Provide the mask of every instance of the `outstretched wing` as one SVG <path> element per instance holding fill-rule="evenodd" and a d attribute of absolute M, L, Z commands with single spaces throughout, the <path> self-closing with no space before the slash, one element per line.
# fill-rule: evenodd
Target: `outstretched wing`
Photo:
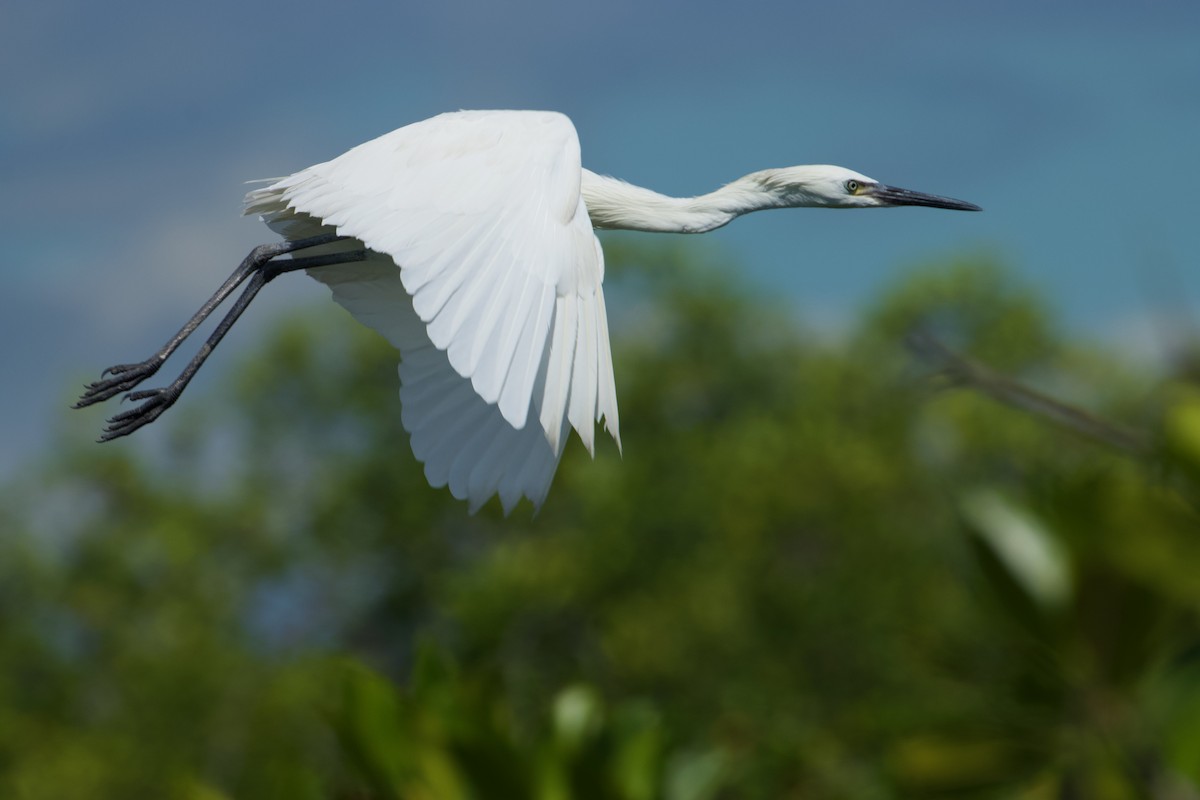
<path fill-rule="evenodd" d="M 365 323 L 385 333 L 402 350 L 401 382 L 424 385 L 422 392 L 402 392 L 405 424 L 418 450 L 418 430 L 442 441 L 419 455 L 429 469 L 435 461 L 449 459 L 461 473 L 475 470 L 467 451 L 485 446 L 478 457 L 495 459 L 501 432 L 491 429 L 499 422 L 523 432 L 532 413 L 556 465 L 568 421 L 592 451 L 594 422 L 604 418 L 608 430 L 619 439 L 615 392 L 602 291 L 603 257 L 580 194 L 581 167 L 577 135 L 568 118 L 549 112 L 486 111 L 445 114 L 395 131 L 247 195 L 247 213 L 258 213 L 289 238 L 316 225 L 331 227 L 395 261 L 391 276 L 377 264 L 365 270 L 349 265 L 322 268 L 310 274 L 334 287 L 335 299 Z M 499 414 L 454 409 L 465 401 L 454 375 L 468 382 L 475 395 Z M 416 314 L 427 340 L 399 334 L 404 316 Z M 521 493 L 539 502 L 554 470 L 551 466 L 542 486 L 524 486 Z M 419 352 L 426 343 L 441 353 L 450 369 L 437 369 L 438 359 Z M 399 303 L 388 280 L 400 282 L 412 303 Z M 546 472 L 509 463 L 507 470 Z M 475 506 L 487 499 L 465 489 Z M 485 488 L 491 481 L 474 474 L 475 483 Z"/>

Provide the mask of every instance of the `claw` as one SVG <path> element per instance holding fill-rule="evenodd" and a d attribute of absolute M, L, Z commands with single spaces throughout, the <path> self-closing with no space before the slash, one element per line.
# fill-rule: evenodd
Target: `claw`
<path fill-rule="evenodd" d="M 127 394 L 123 399 L 134 400 L 145 400 L 140 405 L 115 415 L 109 419 L 99 441 L 104 442 L 127 435 L 152 422 L 174 403 L 180 393 L 172 390 L 172 386 L 158 389 L 144 390 Z"/>
<path fill-rule="evenodd" d="M 118 394 L 129 390 L 157 372 L 162 363 L 160 359 L 151 359 L 141 363 L 116 365 L 103 370 L 100 380 L 85 385 L 85 391 L 73 406 L 75 408 L 82 408 L 108 399 Z M 113 377 L 105 378 L 106 374 Z"/>
<path fill-rule="evenodd" d="M 150 368 L 157 369 L 156 364 L 162 364 L 158 359 L 152 359 L 142 362 L 127 364 L 120 364 L 111 366 L 105 369 L 101 375 L 102 378 L 106 375 L 118 376 L 128 372 L 144 370 Z"/>
<path fill-rule="evenodd" d="M 110 428 L 142 413 L 144 409 L 141 407 L 136 407 L 114 415 L 107 421 Z"/>

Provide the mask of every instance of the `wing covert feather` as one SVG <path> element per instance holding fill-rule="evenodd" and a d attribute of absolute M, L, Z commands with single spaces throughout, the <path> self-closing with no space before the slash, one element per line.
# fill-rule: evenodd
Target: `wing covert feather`
<path fill-rule="evenodd" d="M 562 452 L 565 423 L 569 422 L 592 451 L 594 424 L 602 418 L 619 443 L 614 385 L 602 291 L 603 258 L 580 193 L 582 171 L 577 134 L 567 117 L 551 112 L 455 112 L 406 126 L 247 195 L 247 213 L 260 213 L 271 226 L 292 239 L 329 226 L 380 254 L 366 270 L 343 264 L 309 272 L 333 288 L 335 298 L 361 321 L 382 332 L 401 350 L 402 418 L 429 480 L 478 506 L 498 492 L 506 510 L 523 495 L 540 504 Z M 526 426 L 531 414 L 539 424 Z"/>

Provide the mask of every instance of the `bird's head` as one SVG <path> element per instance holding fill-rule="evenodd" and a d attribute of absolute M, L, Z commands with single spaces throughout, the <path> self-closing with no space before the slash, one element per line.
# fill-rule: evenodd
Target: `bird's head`
<path fill-rule="evenodd" d="M 766 171 L 757 175 L 765 188 L 777 196 L 781 205 L 838 208 L 856 208 L 910 206 L 923 206 L 956 210 L 979 211 L 979 206 L 963 201 L 890 186 L 846 168 L 830 165 L 807 165 Z"/>

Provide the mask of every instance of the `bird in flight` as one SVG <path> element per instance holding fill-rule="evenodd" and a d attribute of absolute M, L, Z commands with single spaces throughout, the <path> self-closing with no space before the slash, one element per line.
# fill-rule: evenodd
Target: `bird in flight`
<path fill-rule="evenodd" d="M 400 417 L 431 486 L 446 486 L 473 511 L 498 494 L 506 514 L 525 496 L 537 507 L 545 499 L 571 427 L 594 453 L 594 423 L 602 422 L 620 447 L 617 402 L 603 291 L 604 257 L 593 228 L 673 233 L 706 233 L 754 210 L 800 207 L 861 208 L 916 206 L 978 211 L 971 203 L 888 186 L 849 169 L 823 164 L 753 172 L 705 195 L 678 199 L 583 169 L 574 124 L 561 113 L 530 111 L 459 111 L 410 124 L 247 194 L 244 213 L 258 215 L 284 241 L 256 248 L 176 335 L 146 361 L 109 367 L 74 406 L 85 407 L 123 393 L 140 405 L 111 417 L 100 441 L 126 436 L 154 420 L 170 407 L 260 289 L 279 274 L 302 270 L 331 288 L 334 300 L 400 350 Z M 153 374 L 192 332 L 244 282 L 247 286 L 182 373 L 164 388 L 130 391 Z"/>

